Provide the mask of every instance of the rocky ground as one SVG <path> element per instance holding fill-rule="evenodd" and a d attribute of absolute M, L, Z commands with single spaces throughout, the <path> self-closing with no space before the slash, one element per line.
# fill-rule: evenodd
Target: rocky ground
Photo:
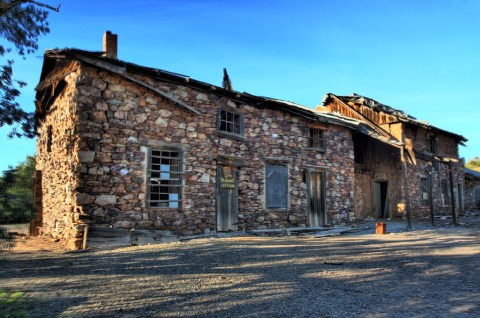
<path fill-rule="evenodd" d="M 36 239 L 26 239 L 18 244 L 16 250 L 2 253 L 0 257 L 0 289 L 9 293 L 22 292 L 25 298 L 21 305 L 28 313 L 28 317 L 281 317 L 480 317 L 480 228 L 477 215 L 459 227 L 446 226 L 431 228 L 424 224 L 414 226 L 414 231 L 405 231 L 402 224 L 392 222 L 390 234 L 376 235 L 371 231 L 325 238 L 299 237 L 255 237 L 207 238 L 163 245 L 156 245 L 84 252 L 68 252 L 53 242 L 46 242 L 33 251 L 32 246 Z"/>

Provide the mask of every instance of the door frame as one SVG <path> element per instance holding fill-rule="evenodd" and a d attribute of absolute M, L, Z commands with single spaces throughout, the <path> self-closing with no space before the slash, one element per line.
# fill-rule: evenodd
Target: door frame
<path fill-rule="evenodd" d="M 217 163 L 216 186 L 216 217 L 215 228 L 217 232 L 235 231 L 239 229 L 237 224 L 238 220 L 238 214 L 239 210 L 238 203 L 238 175 L 239 167 L 235 165 L 231 165 L 227 163 L 221 163 Z M 228 229 L 220 229 L 221 221 L 220 223 L 222 205 L 221 194 L 221 189 L 220 170 L 227 166 L 233 169 L 234 188 L 232 188 L 232 211 L 230 211 L 230 224 L 228 224 Z"/>
<path fill-rule="evenodd" d="M 382 193 L 381 188 L 381 184 L 386 184 L 385 198 L 385 202 L 383 207 L 384 211 L 383 218 L 390 218 L 389 203 L 389 181 L 386 179 L 377 179 L 372 181 L 372 206 L 375 210 L 373 217 L 376 218 L 382 218 L 381 213 L 382 215 L 382 199 L 381 195 Z"/>
<path fill-rule="evenodd" d="M 307 187 L 307 192 L 306 190 L 307 198 L 307 222 L 308 226 L 312 226 L 312 216 L 314 212 L 311 207 L 310 200 L 312 199 L 310 186 L 311 176 L 312 173 L 319 173 L 321 180 L 321 191 L 320 189 L 321 196 L 320 201 L 321 201 L 319 206 L 321 210 L 320 215 L 321 213 L 320 220 L 320 224 L 315 226 L 322 226 L 322 227 L 326 225 L 328 220 L 326 210 L 326 186 L 327 188 L 326 179 L 326 169 L 318 167 L 310 167 L 305 169 L 305 180 Z"/>

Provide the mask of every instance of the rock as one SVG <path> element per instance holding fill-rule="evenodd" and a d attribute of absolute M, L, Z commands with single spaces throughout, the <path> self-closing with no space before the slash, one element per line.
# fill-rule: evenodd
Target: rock
<path fill-rule="evenodd" d="M 168 125 L 168 123 L 164 118 L 160 117 L 155 121 L 155 124 L 161 127 L 167 127 Z"/>
<path fill-rule="evenodd" d="M 204 173 L 198 180 L 199 182 L 208 183 L 209 183 L 210 179 L 210 175 L 208 173 Z"/>
<path fill-rule="evenodd" d="M 97 204 L 101 206 L 112 205 L 116 204 L 117 200 L 115 195 L 111 195 L 101 194 L 103 195 L 98 195 L 95 200 L 95 204 Z"/>
<path fill-rule="evenodd" d="M 94 160 L 95 156 L 95 152 L 93 151 L 78 151 L 78 157 L 80 162 L 85 163 L 92 163 Z"/>
<path fill-rule="evenodd" d="M 77 193 L 76 198 L 76 204 L 79 205 L 90 204 L 94 202 L 95 200 L 95 196 L 84 193 Z"/>

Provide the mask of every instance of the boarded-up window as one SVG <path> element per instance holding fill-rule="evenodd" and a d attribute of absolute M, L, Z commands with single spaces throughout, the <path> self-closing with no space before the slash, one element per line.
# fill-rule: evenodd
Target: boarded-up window
<path fill-rule="evenodd" d="M 288 195 L 288 166 L 286 165 L 266 164 L 266 204 L 268 209 L 273 209 L 277 208 L 282 209 L 287 209 Z"/>
<path fill-rule="evenodd" d="M 447 206 L 448 202 L 448 185 L 446 180 L 441 180 L 441 202 L 442 206 Z"/>
<path fill-rule="evenodd" d="M 429 198 L 429 187 L 430 189 L 429 182 L 429 178 L 421 178 L 421 192 L 420 190 L 421 196 L 421 201 L 423 206 L 428 206 L 430 201 Z"/>
<path fill-rule="evenodd" d="M 324 134 L 325 136 L 324 130 L 315 128 L 310 128 L 309 131 L 309 147 L 314 148 L 318 150 L 325 150 L 325 141 Z"/>
<path fill-rule="evenodd" d="M 174 208 L 180 208 L 182 188 L 182 166 L 181 153 L 177 151 L 157 150 L 152 149 L 150 153 L 149 176 L 149 185 L 148 183 L 149 193 L 147 203 L 147 207 Z"/>

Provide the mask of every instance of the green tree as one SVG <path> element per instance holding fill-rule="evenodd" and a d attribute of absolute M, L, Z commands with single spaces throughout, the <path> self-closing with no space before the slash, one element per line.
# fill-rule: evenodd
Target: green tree
<path fill-rule="evenodd" d="M 33 203 L 33 181 L 35 169 L 35 156 L 27 156 L 26 160 L 14 168 L 10 168 L 4 171 L 0 179 L 0 223 L 10 223 L 27 222 L 34 216 Z"/>
<path fill-rule="evenodd" d="M 476 157 L 472 159 L 471 159 L 466 163 L 466 167 L 473 170 L 480 171 L 480 157 Z"/>
<path fill-rule="evenodd" d="M 25 55 L 35 52 L 38 48 L 38 40 L 39 36 L 47 34 L 50 30 L 47 22 L 48 10 L 53 10 L 58 11 L 59 7 L 55 8 L 40 2 L 27 0 L 0 0 L 0 37 L 4 39 L 0 44 L 0 57 L 16 52 L 20 56 L 25 59 Z M 35 137 L 34 126 L 33 113 L 25 112 L 20 106 L 16 99 L 20 94 L 19 88 L 26 86 L 25 81 L 13 79 L 13 65 L 14 61 L 11 57 L 6 60 L 6 64 L 0 66 L 0 127 L 6 125 L 13 126 L 11 131 L 7 136 L 11 138 L 24 136 L 30 138 Z M 5 41 L 10 46 L 4 46 Z M 21 132 L 17 130 L 20 125 Z"/>

